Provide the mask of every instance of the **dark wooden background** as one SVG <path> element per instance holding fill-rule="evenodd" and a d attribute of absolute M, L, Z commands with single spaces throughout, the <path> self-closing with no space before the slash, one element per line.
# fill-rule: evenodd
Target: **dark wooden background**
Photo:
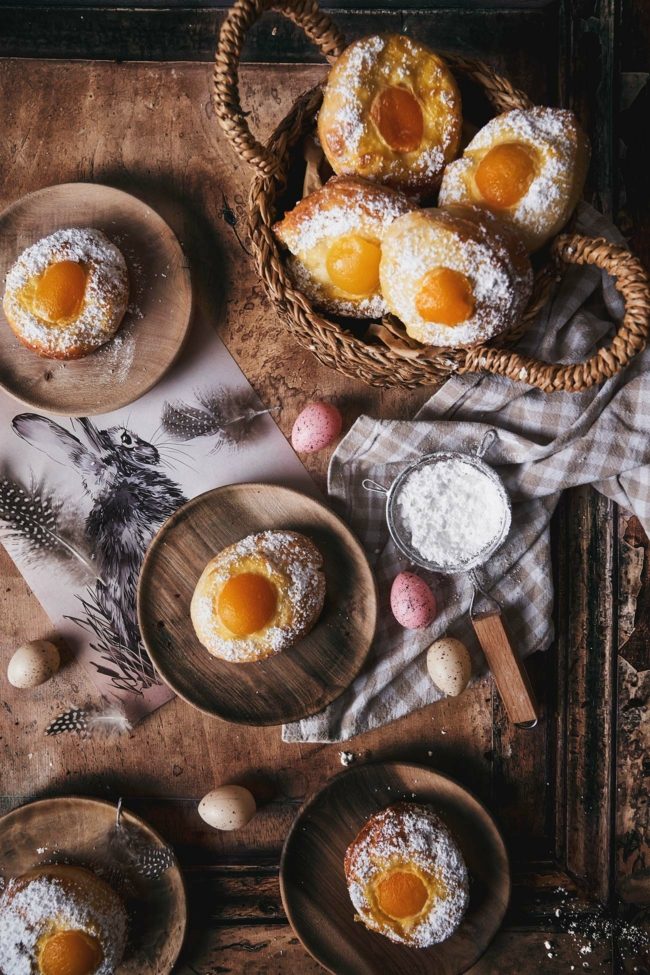
<path fill-rule="evenodd" d="M 650 972 L 644 939 L 650 910 L 649 746 L 650 650 L 650 569 L 647 540 L 636 519 L 584 488 L 565 497 L 554 523 L 557 641 L 552 651 L 530 662 L 545 715 L 535 732 L 512 732 L 489 680 L 477 685 L 459 699 L 434 706 L 346 745 L 358 761 L 395 757 L 423 761 L 460 779 L 487 803 L 503 829 L 512 859 L 515 891 L 505 927 L 473 973 L 484 975 L 575 972 Z M 263 296 L 242 245 L 244 202 L 249 176 L 227 146 L 214 120 L 209 98 L 210 61 L 223 11 L 211 5 L 25 4 L 0 4 L 1 206 L 38 187 L 75 179 L 102 181 L 132 191 L 157 208 L 175 229 L 191 259 L 199 313 L 209 317 L 266 403 L 279 406 L 279 423 L 286 434 L 300 408 L 316 393 L 339 403 L 349 424 L 360 411 L 383 416 L 410 416 L 428 393 L 371 390 L 326 369 L 292 343 Z M 28 695 L 0 683 L 0 809 L 8 809 L 33 796 L 75 793 L 120 797 L 174 843 L 186 872 L 190 899 L 190 933 L 178 974 L 318 972 L 289 929 L 279 901 L 277 870 L 283 836 L 302 800 L 341 768 L 338 745 L 283 746 L 278 730 L 237 728 L 209 720 L 178 701 L 164 707 L 117 744 L 45 739 L 42 733 L 51 716 L 94 693 L 69 654 L 57 679 Z M 380 29 L 409 31 L 439 49 L 458 50 L 488 58 L 541 103 L 573 105 L 589 131 L 595 151 L 588 194 L 605 212 L 614 216 L 641 255 L 650 259 L 648 184 L 650 8 L 644 0 L 597 0 L 415 4 L 330 4 L 349 38 Z M 242 83 L 253 126 L 267 134 L 299 93 L 323 77 L 325 69 L 292 28 L 270 16 L 253 32 Z M 52 628 L 5 553 L 0 556 L 0 629 L 4 662 L 22 639 L 47 635 Z M 247 830 L 236 834 L 215 834 L 198 819 L 195 803 L 209 788 L 230 781 L 251 782 L 263 808 Z M 309 469 L 323 485 L 327 456 L 308 458 Z"/>

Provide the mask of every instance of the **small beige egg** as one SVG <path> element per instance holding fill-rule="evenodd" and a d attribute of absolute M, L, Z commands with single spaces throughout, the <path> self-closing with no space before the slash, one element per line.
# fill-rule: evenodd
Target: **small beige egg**
<path fill-rule="evenodd" d="M 46 682 L 60 669 L 60 657 L 58 649 L 53 643 L 43 640 L 35 640 L 23 644 L 14 654 L 9 662 L 7 670 L 7 676 L 10 684 L 17 688 L 23 689 L 36 687 Z"/>
<path fill-rule="evenodd" d="M 470 679 L 472 671 L 471 659 L 468 650 L 460 640 L 449 637 L 444 637 L 434 642 L 427 651 L 427 667 L 429 675 L 438 688 L 449 696 L 459 696 L 465 689 Z"/>
<path fill-rule="evenodd" d="M 240 829 L 247 825 L 256 812 L 256 802 L 250 791 L 242 786 L 234 785 L 223 785 L 206 794 L 200 802 L 198 809 L 199 814 L 204 821 L 213 828 L 225 831 Z"/>

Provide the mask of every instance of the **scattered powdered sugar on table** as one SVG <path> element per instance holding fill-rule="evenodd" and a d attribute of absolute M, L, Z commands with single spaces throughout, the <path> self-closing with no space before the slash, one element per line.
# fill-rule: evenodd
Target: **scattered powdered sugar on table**
<path fill-rule="evenodd" d="M 412 546 L 426 560 L 442 567 L 461 567 L 488 549 L 503 530 L 507 511 L 502 494 L 497 484 L 471 461 L 460 458 L 448 458 L 435 461 L 411 473 L 400 490 L 397 501 L 404 524 L 409 533 Z"/>

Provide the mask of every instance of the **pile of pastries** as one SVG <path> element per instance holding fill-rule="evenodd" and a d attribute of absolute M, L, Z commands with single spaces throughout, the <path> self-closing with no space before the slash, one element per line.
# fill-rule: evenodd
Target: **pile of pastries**
<path fill-rule="evenodd" d="M 463 122 L 460 94 L 451 71 L 440 57 L 409 37 L 382 34 L 355 41 L 342 53 L 329 75 L 318 120 L 318 139 L 334 175 L 319 189 L 305 197 L 273 227 L 277 238 L 288 251 L 287 265 L 294 284 L 322 310 L 335 315 L 375 319 L 390 313 L 401 321 L 410 337 L 425 346 L 473 346 L 515 326 L 524 312 L 532 290 L 533 278 L 529 255 L 540 248 L 566 224 L 580 197 L 588 168 L 589 144 L 572 111 L 546 107 L 511 110 L 492 119 L 461 149 Z"/>

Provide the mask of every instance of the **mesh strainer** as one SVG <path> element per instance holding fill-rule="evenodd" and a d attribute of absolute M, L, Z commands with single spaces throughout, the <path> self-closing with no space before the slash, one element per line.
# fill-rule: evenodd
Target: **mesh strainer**
<path fill-rule="evenodd" d="M 483 587 L 476 571 L 489 560 L 505 542 L 511 528 L 511 505 L 509 496 L 502 481 L 496 473 L 482 458 L 496 438 L 496 430 L 489 430 L 473 453 L 442 451 L 425 455 L 401 471 L 388 489 L 369 478 L 361 483 L 366 490 L 386 496 L 386 519 L 390 534 L 396 546 L 411 562 L 428 570 L 445 574 L 468 573 L 474 588 L 469 613 L 476 633 L 491 669 L 510 719 L 519 727 L 532 728 L 537 724 L 537 710 L 530 682 L 518 656 L 512 648 L 503 623 L 500 604 Z M 496 527 L 490 538 L 462 561 L 451 557 L 434 561 L 427 559 L 414 545 L 410 530 L 405 521 L 400 504 L 400 498 L 410 478 L 419 471 L 447 461 L 455 461 L 480 473 L 495 490 L 500 509 L 496 516 Z"/>

